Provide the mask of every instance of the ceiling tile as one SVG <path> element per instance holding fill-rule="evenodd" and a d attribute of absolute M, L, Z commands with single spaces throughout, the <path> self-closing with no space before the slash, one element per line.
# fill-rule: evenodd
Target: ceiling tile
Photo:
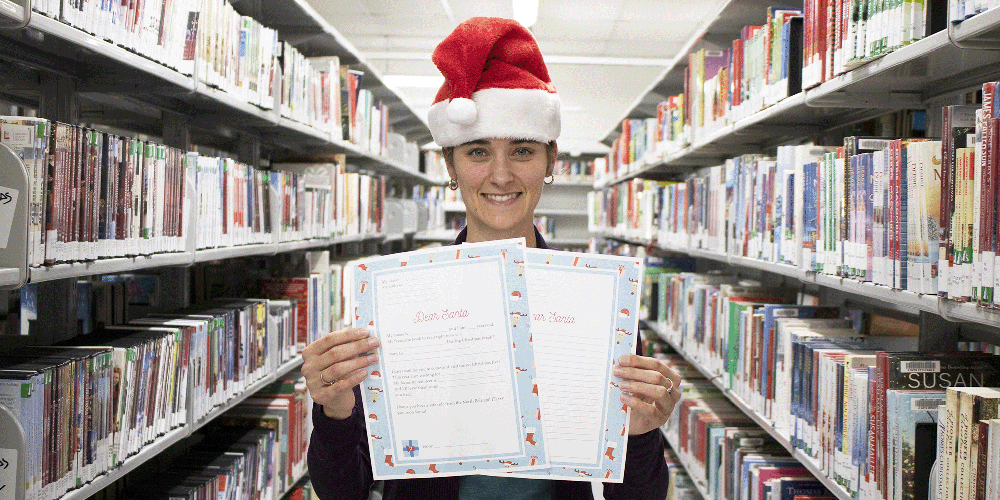
<path fill-rule="evenodd" d="M 539 0 L 539 19 L 562 20 L 568 23 L 572 23 L 581 20 L 596 20 L 606 22 L 616 20 L 619 16 L 625 0 L 604 0 L 600 1 L 586 0 Z"/>

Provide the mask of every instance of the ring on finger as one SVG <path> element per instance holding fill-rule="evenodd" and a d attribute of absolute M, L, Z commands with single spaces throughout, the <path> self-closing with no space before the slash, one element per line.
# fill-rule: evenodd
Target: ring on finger
<path fill-rule="evenodd" d="M 668 383 L 669 381 L 669 386 L 667 389 L 668 394 L 671 394 L 674 387 L 674 384 L 672 380 L 673 379 L 667 378 Z"/>
<path fill-rule="evenodd" d="M 325 375 L 323 371 L 320 372 L 320 377 L 326 386 L 328 386 L 332 385 L 337 382 L 337 380 L 329 381 L 325 378 Z"/>

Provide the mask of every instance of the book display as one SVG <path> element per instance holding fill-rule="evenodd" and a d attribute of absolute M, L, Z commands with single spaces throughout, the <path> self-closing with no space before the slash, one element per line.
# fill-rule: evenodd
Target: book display
<path fill-rule="evenodd" d="M 221 1 L 150 4 L 38 1 L 22 16 L 26 30 L 4 31 L 3 61 L 20 65 L 32 60 L 22 76 L 33 83 L 9 87 L 24 116 L 0 116 L 0 191 L 3 197 L 0 258 L 0 400 L 19 426 L 4 425 L 3 460 L 24 466 L 18 487 L 29 500 L 176 495 L 180 498 L 201 498 L 208 491 L 238 498 L 275 499 L 302 494 L 311 402 L 296 374 L 304 345 L 344 324 L 343 261 L 410 245 L 417 228 L 400 224 L 404 212 L 417 221 L 418 206 L 409 193 L 434 188 L 437 181 L 419 172 L 416 144 L 430 141 L 426 126 L 405 99 L 385 87 L 378 71 L 304 2 L 268 1 L 251 6 Z M 143 469 L 171 468 L 147 480 Z M 24 442 L 11 441 L 7 430 L 18 428 Z M 295 35 L 305 26 L 315 31 L 308 40 Z M 72 57 L 73 71 L 61 69 Z"/>
<path fill-rule="evenodd" d="M 716 18 L 695 37 L 604 141 L 613 147 L 588 199 L 590 229 L 608 241 L 590 248 L 632 255 L 637 249 L 696 258 L 700 274 L 667 268 L 647 277 L 647 326 L 666 344 L 664 362 L 687 364 L 693 395 L 665 431 L 704 498 L 781 498 L 782 480 L 762 480 L 765 469 L 742 468 L 747 475 L 735 483 L 718 477 L 713 452 L 729 459 L 741 453 L 724 448 L 727 433 L 754 428 L 753 453 L 791 458 L 821 490 L 799 493 L 841 499 L 989 498 L 995 492 L 990 459 L 989 412 L 979 414 L 980 387 L 994 387 L 995 357 L 959 352 L 961 336 L 996 343 L 1000 317 L 994 310 L 995 165 L 992 126 L 996 84 L 989 68 L 998 54 L 979 50 L 1000 27 L 999 11 L 973 2 L 882 3 L 806 1 L 792 8 L 764 5 L 751 17 L 755 2 L 725 2 Z M 965 427 L 958 429 L 961 396 L 967 388 L 973 397 Z M 726 491 L 727 485 L 760 486 L 760 493 Z M 732 45 L 720 44 L 721 33 L 732 33 Z M 960 82 L 948 78 L 958 70 L 970 78 Z M 958 66 L 929 68 L 962 58 Z M 941 422 L 949 402 L 952 421 Z"/>

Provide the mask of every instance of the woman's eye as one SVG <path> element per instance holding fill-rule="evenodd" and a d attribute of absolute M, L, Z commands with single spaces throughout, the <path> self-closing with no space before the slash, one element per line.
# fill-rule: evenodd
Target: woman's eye
<path fill-rule="evenodd" d="M 467 151 L 467 155 L 471 157 L 484 157 L 488 154 L 487 153 L 484 149 L 478 148 Z"/>
<path fill-rule="evenodd" d="M 518 156 L 527 156 L 533 154 L 533 150 L 529 148 L 525 147 L 521 147 L 523 148 L 517 148 L 515 151 L 515 155 Z"/>

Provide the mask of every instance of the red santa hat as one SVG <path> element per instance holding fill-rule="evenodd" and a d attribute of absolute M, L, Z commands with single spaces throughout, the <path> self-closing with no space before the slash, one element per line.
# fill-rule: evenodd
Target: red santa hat
<path fill-rule="evenodd" d="M 556 139 L 560 132 L 560 102 L 536 42 L 531 33 L 516 21 L 500 18 L 473 17 L 460 24 L 434 51 L 432 60 L 446 78 L 429 112 L 429 127 L 436 143 L 442 147 L 456 146 L 475 140 L 489 138 L 525 139 L 546 143 Z"/>

